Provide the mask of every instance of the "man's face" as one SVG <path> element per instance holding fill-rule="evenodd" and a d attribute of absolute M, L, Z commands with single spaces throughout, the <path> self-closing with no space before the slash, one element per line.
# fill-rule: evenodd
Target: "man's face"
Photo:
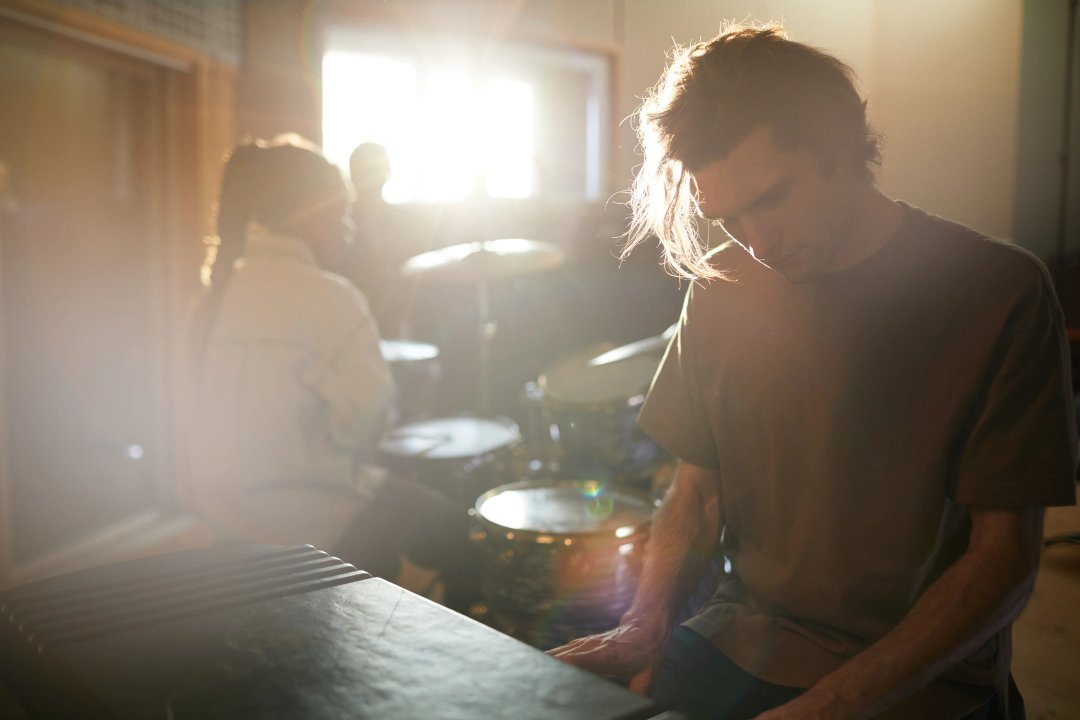
<path fill-rule="evenodd" d="M 839 163 L 830 175 L 823 173 L 818 156 L 808 149 L 786 151 L 777 147 L 768 128 L 758 128 L 736 146 L 725 159 L 716 161 L 693 174 L 701 212 L 706 218 L 716 221 L 759 262 L 775 271 L 791 282 L 803 282 L 845 266 L 845 259 L 849 254 L 849 231 L 861 179 L 844 163 Z"/>

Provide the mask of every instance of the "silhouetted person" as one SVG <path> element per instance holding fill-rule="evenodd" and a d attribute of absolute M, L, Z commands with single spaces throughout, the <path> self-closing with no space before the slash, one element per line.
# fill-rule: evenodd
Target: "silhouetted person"
<path fill-rule="evenodd" d="M 358 145 L 350 156 L 349 165 L 350 176 L 356 193 L 356 211 L 361 213 L 370 206 L 385 205 L 383 194 L 384 188 L 391 176 L 391 167 L 388 153 L 381 144 L 368 142 Z"/>
<path fill-rule="evenodd" d="M 353 215 L 356 230 L 355 241 L 347 258 L 345 274 L 355 282 L 369 300 L 370 307 L 385 335 L 389 337 L 402 337 L 410 300 L 406 284 L 400 276 L 400 265 L 410 256 L 396 209 L 386 202 L 383 192 L 392 172 L 388 153 L 382 145 L 369 142 L 358 145 L 350 156 L 349 169 L 356 194 Z"/>

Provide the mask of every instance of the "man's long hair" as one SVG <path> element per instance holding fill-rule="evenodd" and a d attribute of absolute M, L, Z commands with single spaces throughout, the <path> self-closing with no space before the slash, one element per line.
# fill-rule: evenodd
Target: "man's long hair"
<path fill-rule="evenodd" d="M 724 158 L 756 128 L 769 127 L 777 146 L 784 150 L 810 149 L 818 156 L 823 173 L 831 173 L 838 163 L 849 163 L 872 180 L 873 167 L 880 163 L 880 138 L 868 127 L 866 105 L 856 90 L 853 71 L 846 64 L 821 50 L 790 40 L 779 26 L 753 27 L 732 24 L 713 40 L 674 50 L 671 61 L 656 86 L 648 92 L 638 112 L 637 132 L 644 158 L 631 190 L 630 204 L 633 214 L 623 258 L 640 242 L 655 235 L 660 241 L 667 270 L 675 275 L 692 279 L 724 278 L 724 271 L 710 265 L 708 240 L 698 233 L 699 207 L 691 178 L 694 172 Z"/>

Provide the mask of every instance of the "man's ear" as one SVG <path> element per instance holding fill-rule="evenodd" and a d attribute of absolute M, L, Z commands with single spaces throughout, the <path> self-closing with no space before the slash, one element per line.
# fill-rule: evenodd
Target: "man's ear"
<path fill-rule="evenodd" d="M 847 166 L 854 168 L 856 167 L 856 163 L 854 159 L 855 155 L 853 148 L 850 143 L 843 143 L 836 146 L 821 150 L 818 155 L 819 169 L 822 175 L 826 177 L 830 177 L 840 168 Z"/>
<path fill-rule="evenodd" d="M 849 153 L 845 152 L 842 148 L 832 148 L 820 152 L 818 157 L 819 163 L 819 170 L 824 177 L 831 177 L 836 171 L 839 166 L 846 160 Z"/>

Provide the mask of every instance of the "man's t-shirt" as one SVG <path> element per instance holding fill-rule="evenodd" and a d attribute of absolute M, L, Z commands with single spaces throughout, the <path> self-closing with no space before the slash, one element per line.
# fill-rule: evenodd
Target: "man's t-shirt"
<path fill-rule="evenodd" d="M 854 267 L 795 285 L 753 260 L 742 247 L 732 242 L 714 252 L 713 265 L 730 270 L 732 280 L 695 284 L 689 292 L 679 327 L 658 372 L 638 422 L 657 442 L 686 462 L 719 470 L 724 526 L 722 544 L 733 570 L 687 626 L 710 639 L 742 668 L 771 683 L 807 687 L 879 638 L 903 618 L 926 587 L 964 551 L 971 525 L 966 506 L 1003 507 L 1072 504 L 1075 495 L 1076 435 L 1062 315 L 1046 269 L 1029 253 L 903 204 L 902 228 L 880 251 Z M 1004 682 L 1009 662 L 1008 628 L 946 677 L 988 689 Z"/>

